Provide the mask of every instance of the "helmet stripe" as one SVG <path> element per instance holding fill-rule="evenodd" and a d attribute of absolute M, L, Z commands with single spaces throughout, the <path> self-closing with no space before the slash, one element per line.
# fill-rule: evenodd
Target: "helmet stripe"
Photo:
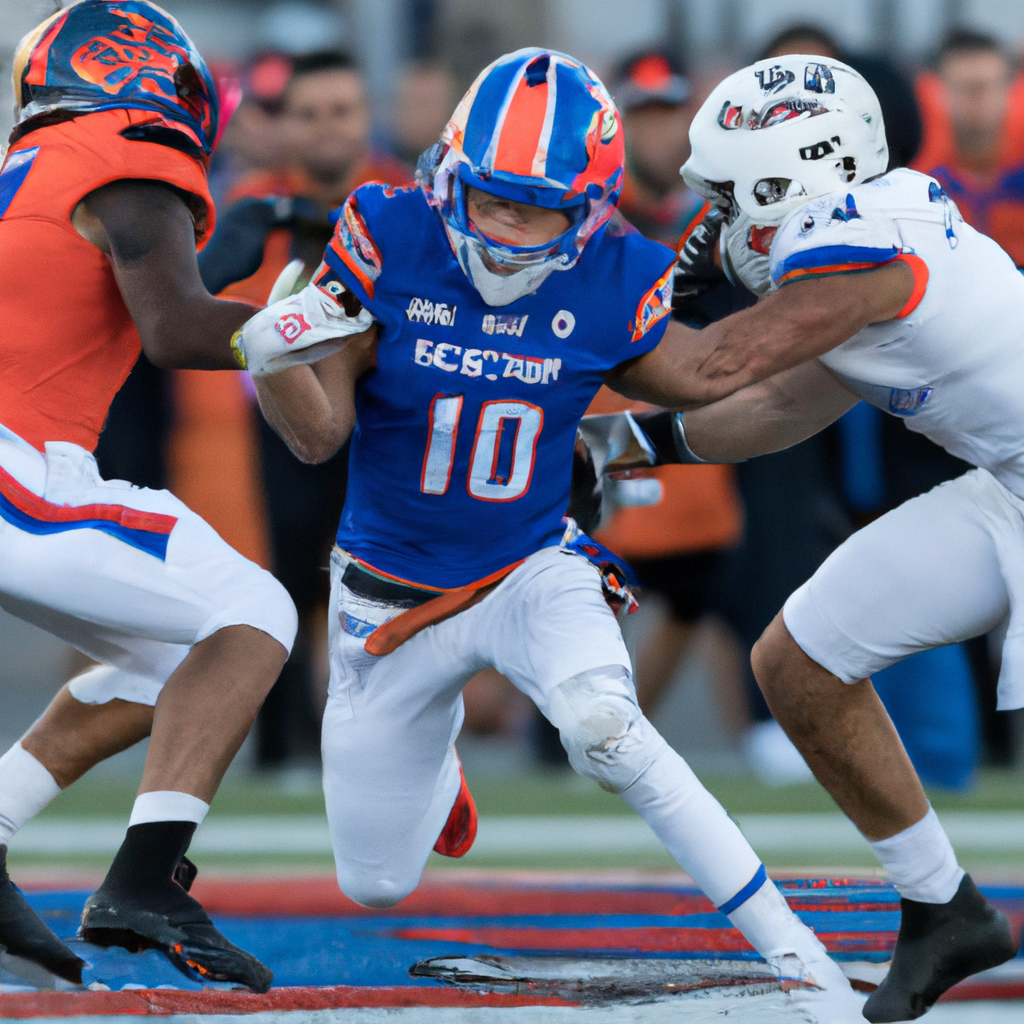
<path fill-rule="evenodd" d="M 542 131 L 548 116 L 549 97 L 551 90 L 547 81 L 537 85 L 530 86 L 525 77 L 520 77 L 507 108 L 497 135 L 497 143 L 492 169 L 526 177 L 536 174 L 534 166 Z"/>
<path fill-rule="evenodd" d="M 557 71 L 558 61 L 553 56 L 550 61 L 546 76 L 546 83 L 547 99 L 544 118 L 541 129 L 532 164 L 531 172 L 532 176 L 547 177 L 547 166 L 548 154 L 557 105 Z"/>

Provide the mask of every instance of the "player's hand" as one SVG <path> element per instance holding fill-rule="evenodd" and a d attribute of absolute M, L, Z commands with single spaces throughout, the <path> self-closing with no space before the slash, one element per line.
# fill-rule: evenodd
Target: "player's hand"
<path fill-rule="evenodd" d="M 716 258 L 721 232 L 727 216 L 726 212 L 718 207 L 706 204 L 708 208 L 701 219 L 684 236 L 677 250 L 678 259 L 673 284 L 673 310 L 677 312 L 686 304 L 727 280 Z"/>
<path fill-rule="evenodd" d="M 722 230 L 720 250 L 723 268 L 733 284 L 741 284 L 760 298 L 771 289 L 770 262 L 770 247 L 777 230 L 777 226 L 758 226 L 747 214 L 741 213 Z"/>
<path fill-rule="evenodd" d="M 297 283 L 303 271 L 300 261 L 293 261 L 278 278 L 270 296 L 276 300 L 247 321 L 230 340 L 237 364 L 255 376 L 273 373 L 301 363 L 316 362 L 341 349 L 345 338 L 364 333 L 374 322 L 372 315 L 349 293 L 335 295 L 311 283 L 294 294 L 287 294 Z"/>

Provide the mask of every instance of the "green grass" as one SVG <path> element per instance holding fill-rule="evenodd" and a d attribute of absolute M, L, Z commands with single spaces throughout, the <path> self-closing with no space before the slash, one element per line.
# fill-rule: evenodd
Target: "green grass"
<path fill-rule="evenodd" d="M 630 816 L 634 814 L 618 798 L 567 771 L 533 772 L 505 776 L 467 775 L 481 815 L 579 815 Z M 428 868 L 456 872 L 467 869 L 612 870 L 670 871 L 676 867 L 667 853 L 655 850 L 629 854 L 619 853 L 471 855 L 459 863 L 431 854 Z M 751 777 L 705 777 L 704 782 L 732 814 L 826 812 L 837 811 L 830 797 L 817 783 L 772 790 Z M 225 782 L 214 803 L 210 817 L 241 815 L 315 815 L 325 813 L 320 791 L 292 795 L 266 779 L 235 777 Z M 43 814 L 50 818 L 127 818 L 134 798 L 135 784 L 89 777 L 59 796 Z M 967 794 L 930 793 L 938 810 L 1024 811 L 1024 776 L 1018 773 L 982 771 L 975 787 Z M 329 856 L 253 856 L 239 857 L 203 855 L 202 866 L 205 871 L 253 873 L 279 871 L 330 873 L 333 865 Z M 877 873 L 877 864 L 867 849 L 808 854 L 796 849 L 766 855 L 765 863 L 772 869 L 849 869 L 870 874 Z M 24 857 L 14 847 L 10 861 L 15 872 L 33 868 L 102 872 L 109 862 L 106 857 Z M 1021 877 L 1024 857 L 1009 850 L 986 853 L 971 853 L 965 860 L 966 868 L 999 877 Z"/>
<path fill-rule="evenodd" d="M 489 775 L 467 777 L 482 816 L 533 815 L 633 815 L 619 799 L 567 770 L 523 773 L 504 777 Z M 704 783 L 732 814 L 833 812 L 837 808 L 827 793 L 815 783 L 776 789 L 766 787 L 751 776 L 705 777 Z M 215 799 L 212 815 L 303 815 L 324 813 L 324 804 L 321 792 L 290 794 L 271 782 L 257 778 L 226 782 Z M 43 814 L 48 817 L 126 817 L 130 813 L 135 791 L 135 783 L 85 779 L 60 795 Z M 931 801 L 938 810 L 1024 811 L 1024 774 L 989 770 L 981 772 L 975 788 L 964 794 L 930 791 Z"/>

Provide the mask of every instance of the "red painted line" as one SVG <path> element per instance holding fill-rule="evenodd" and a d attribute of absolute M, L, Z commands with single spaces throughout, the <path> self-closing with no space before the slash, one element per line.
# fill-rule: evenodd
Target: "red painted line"
<path fill-rule="evenodd" d="M 0 1014 L 5 1018 L 60 1017 L 105 1015 L 244 1014 L 276 1011 L 416 1007 L 460 1008 L 540 1006 L 579 1006 L 578 1002 L 549 997 L 469 992 L 451 988 L 415 987 L 373 987 L 333 986 L 322 988 L 307 987 L 274 989 L 262 995 L 247 992 L 148 990 L 134 990 L 127 992 L 56 992 L 0 994 Z"/>
<path fill-rule="evenodd" d="M 464 882 L 448 884 L 425 883 L 394 907 L 384 910 L 367 909 L 345 898 L 333 878 L 288 879 L 245 882 L 230 880 L 205 879 L 200 875 L 191 892 L 209 912 L 242 916 L 339 916 L 346 917 L 443 916 L 582 915 L 646 914 L 679 916 L 714 912 L 714 906 L 704 895 L 681 893 L 677 890 L 585 889 L 550 886 L 519 886 L 505 882 L 477 884 Z"/>
<path fill-rule="evenodd" d="M 747 952 L 753 949 L 736 929 L 667 928 L 656 927 L 636 928 L 597 928 L 565 929 L 483 927 L 479 928 L 411 928 L 398 930 L 393 934 L 399 939 L 435 941 L 481 945 L 508 950 L 557 950 L 569 953 L 588 950 L 605 950 L 651 952 Z"/>
<path fill-rule="evenodd" d="M 968 980 L 956 986 L 941 997 L 939 1002 L 955 1002 L 981 1000 L 1004 1001 L 1024 999 L 1024 981 L 1017 981 L 1002 983 L 994 982 L 990 983 Z"/>
<path fill-rule="evenodd" d="M 626 927 L 622 928 L 544 928 L 485 926 L 466 928 L 426 927 L 397 929 L 393 934 L 396 938 L 414 941 L 436 941 L 485 946 L 506 950 L 555 950 L 569 952 L 592 950 L 605 950 L 647 952 L 750 952 L 752 947 L 735 928 Z M 891 931 L 877 932 L 850 932 L 819 933 L 819 937 L 830 952 L 892 951 L 897 933 Z"/>

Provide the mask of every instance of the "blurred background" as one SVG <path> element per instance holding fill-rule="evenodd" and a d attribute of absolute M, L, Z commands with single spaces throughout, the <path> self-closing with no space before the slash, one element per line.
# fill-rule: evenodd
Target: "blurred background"
<path fill-rule="evenodd" d="M 482 67 L 503 52 L 528 45 L 549 45 L 584 59 L 606 80 L 624 115 L 629 163 L 621 213 L 643 232 L 672 246 L 699 204 L 677 175 L 688 153 L 687 125 L 704 96 L 724 74 L 763 56 L 813 51 L 843 58 L 861 71 L 881 96 L 894 166 L 909 165 L 937 176 L 968 218 L 1024 265 L 1024 0 L 732 0 L 164 0 L 211 64 L 229 121 L 214 158 L 210 179 L 219 210 L 219 230 L 200 262 L 209 290 L 263 302 L 278 271 L 296 255 L 314 268 L 331 232 L 327 214 L 364 180 L 411 181 L 417 155 L 435 141 L 462 91 Z M 749 672 L 748 650 L 786 598 L 852 530 L 968 467 L 862 403 L 831 430 L 792 450 L 732 467 L 675 467 L 608 487 L 598 537 L 634 564 L 644 586 L 641 611 L 623 624 L 634 655 L 640 701 L 657 726 L 734 812 L 750 814 L 832 814 L 834 808 L 769 715 Z M 315 815 L 319 812 L 319 719 L 326 688 L 327 558 L 345 491 L 345 452 L 322 467 L 301 467 L 260 419 L 245 375 L 157 371 L 142 359 L 118 397 L 97 453 L 104 476 L 173 490 L 243 553 L 277 573 L 296 601 L 302 624 L 296 649 L 213 809 L 242 821 L 257 813 Z M 960 833 L 980 863 L 1024 868 L 1024 714 L 994 709 L 1000 638 L 997 634 L 909 659 L 874 680 L 917 766 L 941 809 L 975 815 Z M 501 676 L 484 672 L 467 687 L 467 726 L 458 746 L 484 816 L 619 814 L 619 803 L 573 778 L 554 732 Z M 63 682 L 85 665 L 61 643 L 0 613 L 0 750 L 18 738 Z M 145 752 L 140 747 L 98 768 L 49 810 L 59 857 L 64 817 L 126 814 Z M 791 838 L 762 838 L 770 864 L 873 863 L 840 824 L 824 844 L 780 817 Z M 18 38 L 59 6 L 51 0 L 0 0 L 0 138 L 12 126 L 11 57 Z M 560 853 L 517 860 L 506 837 L 475 853 L 477 863 L 582 863 L 578 835 Z M 601 864 L 669 863 L 639 838 L 636 846 L 586 854 Z M 287 855 L 326 864 L 323 834 L 318 835 Z M 30 825 L 21 856 L 47 863 L 46 840 L 32 847 Z M 603 391 L 593 410 L 612 411 L 626 404 Z M 985 846 L 977 823 L 1002 821 Z M 724 309 L 750 301 L 736 293 Z"/>

